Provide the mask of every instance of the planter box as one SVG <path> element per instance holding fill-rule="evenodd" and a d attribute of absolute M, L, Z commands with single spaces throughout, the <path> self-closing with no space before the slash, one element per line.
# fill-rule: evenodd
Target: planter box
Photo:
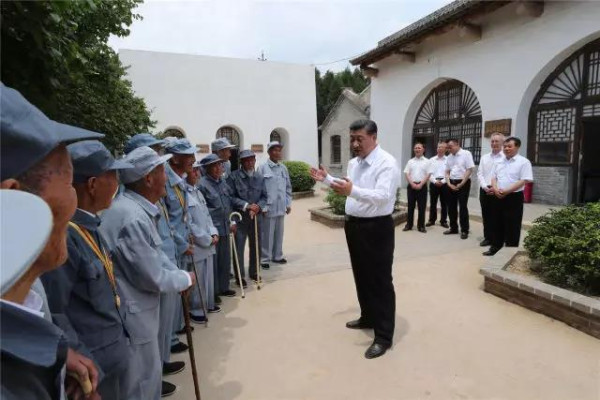
<path fill-rule="evenodd" d="M 311 209 L 309 211 L 311 215 L 311 220 L 319 222 L 332 228 L 343 228 L 345 223 L 345 215 L 337 215 L 333 213 L 331 207 L 326 206 L 322 207 Z M 405 222 L 407 218 L 407 214 L 405 209 L 401 209 L 394 212 L 392 216 L 395 226 Z"/>
<path fill-rule="evenodd" d="M 577 293 L 538 281 L 532 278 L 511 272 L 506 270 L 515 256 L 524 253 L 517 248 L 503 248 L 480 269 L 480 273 L 484 276 L 484 290 L 509 301 L 563 322 L 583 332 L 600 339 L 600 301 Z"/>
<path fill-rule="evenodd" d="M 297 192 L 292 192 L 292 199 L 294 200 L 304 198 L 313 197 L 315 192 L 312 188 L 311 190 L 307 191 Z"/>

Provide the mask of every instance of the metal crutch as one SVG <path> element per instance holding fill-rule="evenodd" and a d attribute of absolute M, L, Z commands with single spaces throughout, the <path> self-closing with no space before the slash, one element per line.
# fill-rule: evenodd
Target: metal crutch
<path fill-rule="evenodd" d="M 185 327 L 186 335 L 188 344 L 188 348 L 191 366 L 192 366 L 192 376 L 194 381 L 194 385 L 196 400 L 201 400 L 199 383 L 193 343 L 190 320 L 189 311 L 189 305 L 187 297 L 189 292 L 189 289 L 181 293 L 182 303 L 184 315 Z"/>
<path fill-rule="evenodd" d="M 241 273 L 237 251 L 235 244 L 235 237 L 232 231 L 229 233 L 230 245 L 230 255 L 232 266 L 235 265 L 237 272 L 238 282 L 241 289 L 242 298 L 245 298 L 245 293 L 242 280 Z M 232 212 L 229 217 L 230 224 L 234 221 L 234 217 L 238 217 L 240 222 L 243 218 L 239 212 Z"/>

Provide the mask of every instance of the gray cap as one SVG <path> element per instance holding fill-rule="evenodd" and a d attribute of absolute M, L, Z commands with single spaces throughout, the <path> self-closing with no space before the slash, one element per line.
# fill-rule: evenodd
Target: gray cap
<path fill-rule="evenodd" d="M 52 212 L 46 202 L 41 198 L 27 192 L 16 190 L 0 190 L 0 208 L 2 219 L 0 226 L 0 248 L 4 249 L 0 253 L 0 295 L 4 295 L 25 273 L 37 258 L 44 248 L 52 230 L 53 222 Z"/>
<path fill-rule="evenodd" d="M 157 145 L 164 145 L 164 140 L 159 139 L 149 133 L 140 133 L 131 137 L 127 142 L 124 147 L 125 154 L 130 152 L 139 147 L 146 146 L 151 147 Z"/>
<path fill-rule="evenodd" d="M 96 177 L 110 170 L 121 170 L 135 167 L 122 159 L 116 160 L 101 142 L 94 140 L 88 140 L 75 143 L 67 146 L 73 165 L 73 180 L 78 183 L 85 182 L 91 177 Z"/>
<path fill-rule="evenodd" d="M 215 152 L 223 149 L 230 148 L 234 148 L 238 146 L 236 146 L 231 144 L 227 138 L 223 137 L 218 139 L 217 139 L 211 143 L 211 151 Z"/>
<path fill-rule="evenodd" d="M 191 155 L 196 154 L 197 150 L 196 146 L 191 144 L 188 139 L 177 139 L 172 141 L 166 145 L 165 149 L 168 153 L 177 154 Z"/>
<path fill-rule="evenodd" d="M 267 144 L 267 151 L 274 147 L 278 147 L 282 148 L 284 146 L 277 141 L 272 141 Z"/>
<path fill-rule="evenodd" d="M 219 162 L 223 162 L 223 160 L 219 158 L 216 154 L 209 154 L 201 160 L 200 161 L 200 165 L 204 168 L 208 166 Z"/>
<path fill-rule="evenodd" d="M 240 159 L 252 157 L 256 157 L 255 153 L 250 150 L 246 149 L 241 151 L 239 157 Z"/>
<path fill-rule="evenodd" d="M 27 101 L 19 92 L 0 83 L 0 131 L 2 135 L 2 142 L 0 158 L 0 181 L 18 176 L 26 171 L 42 160 L 59 145 L 86 139 L 99 139 L 105 135 L 76 127 L 59 123 L 50 119 L 34 106 Z"/>
<path fill-rule="evenodd" d="M 172 154 L 161 156 L 149 147 L 143 146 L 134 150 L 125 156 L 123 160 L 133 165 L 133 168 L 122 170 L 120 174 L 121 181 L 126 184 L 138 181 L 147 175 L 158 166 L 163 164 L 173 156 Z"/>

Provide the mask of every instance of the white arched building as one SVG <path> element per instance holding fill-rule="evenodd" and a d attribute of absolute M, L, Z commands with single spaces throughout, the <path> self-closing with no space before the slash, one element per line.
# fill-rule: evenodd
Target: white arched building
<path fill-rule="evenodd" d="M 457 0 L 379 42 L 377 47 L 351 61 L 371 77 L 371 117 L 378 123 L 381 143 L 404 165 L 411 156 L 412 145 L 416 140 L 426 143 L 428 154 L 434 153 L 437 140 L 453 137 L 462 139 L 465 148 L 471 150 L 477 163 L 481 155 L 489 151 L 489 133 L 497 131 L 519 137 L 523 143 L 521 154 L 527 156 L 534 166 L 533 202 L 561 204 L 600 199 L 600 82 L 600 1 L 499 1 Z"/>
<path fill-rule="evenodd" d="M 273 138 L 279 139 L 284 145 L 284 158 L 290 160 L 301 160 L 313 165 L 318 162 L 315 81 L 314 66 L 262 61 L 133 50 L 119 50 L 119 56 L 123 64 L 129 67 L 127 74 L 137 95 L 143 98 L 151 111 L 158 131 L 172 130 L 180 132 L 194 143 L 200 146 L 201 152 L 198 156 L 203 157 L 209 150 L 210 143 L 217 137 L 226 137 L 241 149 L 253 149 L 263 161 L 266 157 L 266 145 Z M 233 166 L 237 166 L 237 161 L 232 159 Z"/>

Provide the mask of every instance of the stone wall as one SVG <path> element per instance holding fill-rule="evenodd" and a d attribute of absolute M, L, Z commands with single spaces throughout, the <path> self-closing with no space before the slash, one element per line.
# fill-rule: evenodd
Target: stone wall
<path fill-rule="evenodd" d="M 533 166 L 533 172 L 534 178 L 533 195 L 532 202 L 537 203 L 556 205 L 566 205 L 572 202 L 571 184 L 572 176 L 571 167 L 555 166 Z"/>

